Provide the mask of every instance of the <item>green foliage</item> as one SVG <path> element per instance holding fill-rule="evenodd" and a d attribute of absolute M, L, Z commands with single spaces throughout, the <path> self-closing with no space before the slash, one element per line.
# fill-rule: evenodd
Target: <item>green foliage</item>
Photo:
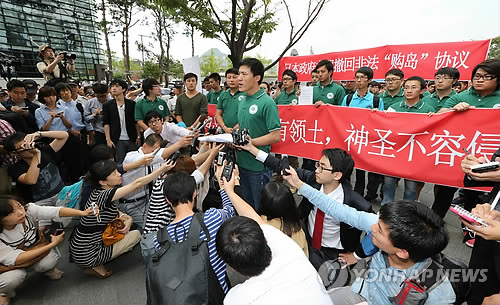
<path fill-rule="evenodd" d="M 112 58 L 113 68 L 113 77 L 126 79 L 125 78 L 125 66 L 123 58 L 119 58 L 114 55 L 116 54 L 113 54 L 113 60 Z M 135 73 L 142 72 L 142 67 L 138 64 L 131 61 L 130 64 L 130 71 L 131 73 Z"/>
<path fill-rule="evenodd" d="M 143 67 L 143 72 L 141 76 L 141 78 L 145 79 L 146 78 L 151 78 L 160 79 L 162 75 L 162 71 L 158 63 L 155 63 L 151 61 L 145 61 Z"/>
<path fill-rule="evenodd" d="M 215 56 L 214 53 L 213 48 L 209 56 L 204 56 L 201 58 L 200 67 L 202 75 L 208 75 L 211 73 L 215 72 L 219 73 L 222 70 L 224 70 L 223 64 L 223 60 Z"/>
<path fill-rule="evenodd" d="M 490 48 L 488 53 L 487 58 L 489 59 L 493 58 L 500 59 L 500 36 L 491 40 Z"/>

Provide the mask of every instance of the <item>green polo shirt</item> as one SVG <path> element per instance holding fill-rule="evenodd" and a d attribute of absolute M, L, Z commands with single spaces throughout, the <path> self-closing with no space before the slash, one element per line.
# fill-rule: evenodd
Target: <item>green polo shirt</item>
<path fill-rule="evenodd" d="M 238 122 L 237 114 L 238 115 L 239 102 L 244 98 L 246 94 L 242 92 L 237 91 L 233 96 L 231 93 L 229 89 L 221 93 L 217 105 L 217 109 L 223 111 L 222 117 L 225 125 L 230 128 L 233 128 Z"/>
<path fill-rule="evenodd" d="M 222 89 L 217 92 L 216 91 L 212 91 L 207 95 L 208 103 L 209 104 L 218 104 L 218 102 L 220 95 L 225 91 Z"/>
<path fill-rule="evenodd" d="M 379 96 L 383 99 L 385 108 L 388 109 L 392 104 L 400 102 L 405 100 L 404 93 L 403 89 L 401 87 L 399 93 L 394 96 L 389 95 L 387 91 L 386 91 L 381 95 Z"/>
<path fill-rule="evenodd" d="M 245 96 L 239 103 L 238 115 L 239 129 L 247 128 L 252 139 L 254 139 L 268 134 L 273 131 L 282 129 L 277 105 L 270 96 L 265 93 L 263 89 L 250 96 Z M 245 151 L 237 151 L 237 161 L 239 166 L 248 170 L 259 172 L 263 171 L 265 168 L 262 162 L 256 160 L 254 156 Z M 269 153 L 272 146 L 268 145 L 259 147 L 257 148 Z"/>
<path fill-rule="evenodd" d="M 430 105 L 426 103 L 421 99 L 418 103 L 412 106 L 408 106 L 406 103 L 406 100 L 400 101 L 402 102 L 392 104 L 387 110 L 389 112 L 400 112 L 419 113 L 423 113 L 436 112 L 435 108 Z"/>
<path fill-rule="evenodd" d="M 431 93 L 429 91 L 425 90 L 423 94 L 423 97 L 426 97 L 431 95 Z"/>
<path fill-rule="evenodd" d="M 162 99 L 157 97 L 153 102 L 145 97 L 144 98 L 136 102 L 135 107 L 135 113 L 134 111 L 136 121 L 143 120 L 146 113 L 151 110 L 154 110 L 161 114 L 163 118 L 170 115 L 169 109 L 166 102 Z"/>
<path fill-rule="evenodd" d="M 446 101 L 443 108 L 451 108 L 457 104 L 461 102 L 465 102 L 472 106 L 479 108 L 500 108 L 500 89 L 497 90 L 490 94 L 486 96 L 482 97 L 478 94 L 474 88 L 470 88 L 470 89 L 459 93 L 455 95 Z"/>
<path fill-rule="evenodd" d="M 294 88 L 294 89 L 289 95 L 286 91 L 286 90 L 280 93 L 274 100 L 275 101 L 277 105 L 288 105 L 292 104 L 293 105 L 297 105 L 298 103 L 298 98 L 296 95 L 297 89 Z"/>
<path fill-rule="evenodd" d="M 330 80 L 330 83 L 323 87 L 319 81 L 317 86 L 313 87 L 313 103 L 318 102 L 316 101 L 321 101 L 327 104 L 337 105 L 341 105 L 345 95 L 345 91 L 343 87 L 337 84 Z"/>
<path fill-rule="evenodd" d="M 444 96 L 441 100 L 439 97 L 435 92 L 430 95 L 423 98 L 422 101 L 427 104 L 432 106 L 436 111 L 439 111 L 443 107 L 445 103 L 448 99 L 456 94 L 455 90 L 451 90 L 453 91 L 448 96 Z"/>

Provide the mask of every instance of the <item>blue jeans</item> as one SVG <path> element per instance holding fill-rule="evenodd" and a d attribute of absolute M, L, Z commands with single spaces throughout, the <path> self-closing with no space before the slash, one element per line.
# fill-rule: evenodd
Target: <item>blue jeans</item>
<path fill-rule="evenodd" d="M 383 195 L 383 199 L 381 203 L 382 206 L 393 201 L 394 201 L 395 193 L 398 183 L 401 178 L 387 176 L 384 177 Z M 403 199 L 406 200 L 416 200 L 416 182 L 408 179 L 404 179 L 405 187 Z"/>
<path fill-rule="evenodd" d="M 269 169 L 265 169 L 264 171 L 258 172 L 251 171 L 246 169 L 240 168 L 239 171 L 240 179 L 240 183 L 244 198 L 257 212 L 261 204 L 260 203 L 261 191 L 264 185 L 268 183 L 273 172 Z"/>

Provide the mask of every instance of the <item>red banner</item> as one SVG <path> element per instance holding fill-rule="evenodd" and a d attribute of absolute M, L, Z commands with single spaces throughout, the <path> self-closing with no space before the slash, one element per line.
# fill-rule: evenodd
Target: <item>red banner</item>
<path fill-rule="evenodd" d="M 295 106 L 278 106 L 282 123 L 280 143 L 272 145 L 272 152 L 314 159 L 321 158 L 321 151 L 326 148 L 341 148 L 349 152 L 354 158 L 356 167 L 373 172 L 420 181 L 459 187 L 463 187 L 463 173 L 460 167 L 460 162 L 465 156 L 464 148 L 477 156 L 485 156 L 489 158 L 500 146 L 500 122 L 498 109 L 472 109 L 461 113 L 451 112 L 436 114 L 430 117 L 425 114 L 407 113 L 385 113 L 380 111 L 373 113 L 367 109 L 332 106 L 323 106 L 319 107 L 299 105 Z M 215 115 L 215 105 L 209 105 L 209 116 Z"/>
<path fill-rule="evenodd" d="M 310 74 L 320 60 L 327 59 L 331 61 L 334 67 L 333 74 L 333 80 L 352 80 L 357 69 L 363 66 L 368 66 L 374 70 L 374 79 L 384 79 L 387 71 L 394 68 L 398 68 L 404 71 L 405 77 L 418 76 L 428 79 L 433 79 L 436 71 L 443 67 L 453 67 L 460 70 L 460 80 L 471 80 L 471 70 L 486 58 L 489 46 L 490 40 L 476 41 L 401 45 L 391 45 L 374 48 L 304 56 L 284 57 L 279 61 L 278 77 L 280 81 L 284 69 L 291 69 L 297 73 L 298 81 L 311 81 Z"/>

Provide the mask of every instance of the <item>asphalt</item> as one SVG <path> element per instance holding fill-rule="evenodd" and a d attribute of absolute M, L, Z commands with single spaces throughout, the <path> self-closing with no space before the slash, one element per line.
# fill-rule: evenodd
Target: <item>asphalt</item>
<path fill-rule="evenodd" d="M 11 300 L 11 304 L 36 304 L 40 305 L 51 304 L 145 304 L 146 300 L 145 279 L 145 270 L 143 266 L 141 253 L 138 245 L 130 252 L 107 264 L 107 268 L 113 270 L 113 275 L 105 280 L 85 275 L 79 267 L 69 262 L 68 241 L 70 230 L 67 228 L 65 242 L 57 248 L 63 256 L 57 267 L 65 272 L 64 277 L 56 281 L 50 280 L 43 275 L 30 271 L 25 281 L 17 291 L 17 297 Z M 458 218 L 449 211 L 445 219 L 450 238 L 449 246 L 444 250 L 444 254 L 468 264 L 472 249 L 462 244 L 462 232 Z M 430 206 L 433 201 L 433 184 L 426 184 L 420 195 L 420 201 Z M 245 280 L 242 276 L 229 271 L 229 276 L 233 285 Z M 401 180 L 396 193 L 396 199 L 402 199 L 403 190 L 402 181 Z M 378 210 L 378 204 L 374 203 L 374 208 Z M 300 200 L 300 196 L 296 195 L 296 201 Z"/>

